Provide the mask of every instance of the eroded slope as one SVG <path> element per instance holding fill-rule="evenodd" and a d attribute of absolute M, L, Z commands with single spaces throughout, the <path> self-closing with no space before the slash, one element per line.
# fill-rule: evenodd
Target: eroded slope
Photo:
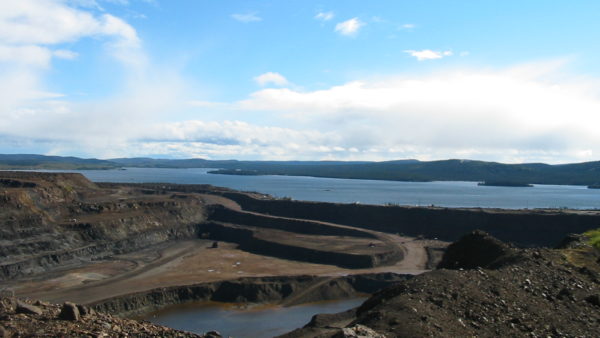
<path fill-rule="evenodd" d="M 387 337 L 525 337 L 596 337 L 600 321 L 600 252 L 584 244 L 566 249 L 520 249 L 512 248 L 481 232 L 475 232 L 464 237 L 449 248 L 440 270 L 425 273 L 376 293 L 362 305 L 352 311 L 334 316 L 318 316 L 303 329 L 290 333 L 287 337 L 331 337 L 341 332 L 343 327 L 347 330 L 363 325 Z"/>

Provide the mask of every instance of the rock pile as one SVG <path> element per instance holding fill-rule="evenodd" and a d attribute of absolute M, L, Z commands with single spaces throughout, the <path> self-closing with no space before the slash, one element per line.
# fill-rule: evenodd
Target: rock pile
<path fill-rule="evenodd" d="M 448 247 L 438 267 L 439 268 L 455 269 L 458 268 L 471 269 L 479 267 L 484 268 L 495 268 L 509 260 L 517 255 L 517 250 L 482 231 L 475 230 L 449 246 Z"/>
<path fill-rule="evenodd" d="M 514 249 L 482 232 L 475 232 L 466 236 L 450 247 L 442 265 L 453 269 L 441 269 L 423 274 L 376 293 L 356 310 L 346 312 L 346 317 L 331 315 L 314 320 L 304 328 L 290 333 L 287 337 L 326 337 L 343 336 L 347 329 L 360 324 L 388 337 L 597 337 L 600 324 L 600 252 L 583 242 L 571 243 L 567 249 Z"/>
<path fill-rule="evenodd" d="M 12 298 L 0 298 L 0 337 L 36 337 L 40 336 L 51 337 L 183 337 L 208 337 L 215 338 L 222 337 L 215 331 L 203 335 L 198 335 L 153 324 L 149 322 L 123 319 L 106 314 L 95 312 L 84 306 L 67 302 L 61 306 L 38 301 L 33 303 L 26 300 L 16 300 Z"/>

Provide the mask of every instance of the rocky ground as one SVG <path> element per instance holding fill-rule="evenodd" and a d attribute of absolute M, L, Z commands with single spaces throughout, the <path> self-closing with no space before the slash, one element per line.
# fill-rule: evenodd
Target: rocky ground
<path fill-rule="evenodd" d="M 483 232 L 475 231 L 450 246 L 437 270 L 422 274 L 379 291 L 357 308 L 338 314 L 316 315 L 305 327 L 282 336 L 287 338 L 314 337 L 597 337 L 600 324 L 600 252 L 586 244 L 584 237 L 570 236 L 559 249 L 519 249 L 503 243 Z M 92 337 L 113 336 L 196 337 L 196 335 L 142 322 L 117 318 L 110 315 L 96 312 L 84 306 L 68 303 L 58 305 L 4 297 L 0 301 L 0 332 L 9 337 L 48 336 L 88 336 Z M 218 337 L 217 333 L 207 333 L 204 337 Z"/>
<path fill-rule="evenodd" d="M 438 270 L 426 273 L 376 293 L 361 306 L 345 313 L 330 315 L 318 315 L 304 328 L 290 333 L 285 337 L 330 337 L 347 336 L 358 329 L 370 329 L 373 333 L 393 337 L 597 337 L 600 324 L 600 254 L 598 250 L 586 245 L 583 239 L 575 236 L 566 241 L 560 249 L 517 249 L 505 244 L 482 232 L 473 232 L 450 246 Z"/>
<path fill-rule="evenodd" d="M 215 332 L 200 335 L 180 331 L 146 322 L 123 319 L 106 314 L 96 312 L 85 307 L 71 303 L 66 303 L 62 305 L 51 304 L 38 301 L 32 302 L 10 298 L 0 298 L 0 337 L 130 337 L 221 337 Z"/>

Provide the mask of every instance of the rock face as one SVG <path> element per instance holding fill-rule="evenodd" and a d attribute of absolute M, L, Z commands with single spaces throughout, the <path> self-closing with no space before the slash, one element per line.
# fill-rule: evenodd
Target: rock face
<path fill-rule="evenodd" d="M 372 231 L 308 220 L 279 217 L 243 211 L 234 201 L 221 197 L 227 193 L 217 188 L 199 185 L 187 186 L 163 184 L 95 184 L 78 174 L 62 174 L 23 172 L 0 172 L 0 280 L 14 280 L 43 274 L 68 265 L 75 267 L 121 254 L 134 252 L 170 241 L 201 238 L 238 243 L 240 249 L 262 255 L 314 263 L 336 265 L 349 268 L 366 268 L 393 264 L 403 259 L 403 251 L 398 245 L 386 242 Z"/>
<path fill-rule="evenodd" d="M 205 220 L 205 205 L 199 198 L 182 194 L 148 195 L 138 188 L 100 188 L 79 174 L 61 174 L 22 172 L 1 172 L 0 185 L 0 280 L 12 279 L 42 273 L 67 264 L 75 264 L 81 260 L 89 260 L 133 251 L 169 240 L 198 238 L 197 224 Z"/>
<path fill-rule="evenodd" d="M 237 202 L 246 210 L 274 215 L 324 221 L 392 233 L 402 233 L 408 236 L 424 236 L 428 238 L 438 238 L 445 241 L 456 241 L 464 234 L 477 229 L 483 230 L 504 241 L 525 247 L 540 246 L 555 247 L 568 233 L 581 233 L 598 227 L 600 223 L 600 211 L 538 210 L 505 210 L 499 209 L 424 207 L 385 206 L 360 204 L 343 204 L 262 198 L 237 192 L 223 192 L 224 196 Z"/>
<path fill-rule="evenodd" d="M 398 282 L 413 277 L 409 275 L 403 275 L 391 273 L 376 273 L 372 274 L 362 274 L 339 277 L 293 276 L 242 278 L 234 280 L 183 286 L 168 287 L 107 299 L 89 305 L 96 311 L 122 316 L 131 316 L 138 315 L 159 309 L 168 305 L 179 304 L 196 301 L 208 301 L 250 303 L 279 303 L 286 306 L 319 301 L 350 298 L 360 295 L 369 294 Z"/>
<path fill-rule="evenodd" d="M 600 291 L 600 267 L 598 263 L 599 251 L 581 242 L 575 249 L 519 249 L 511 248 L 484 233 L 476 232 L 467 235 L 457 242 L 444 259 L 453 267 L 464 267 L 457 270 L 442 269 L 422 274 L 376 293 L 359 307 L 346 313 L 346 318 L 340 314 L 314 318 L 305 328 L 291 332 L 283 337 L 337 337 L 346 329 L 360 324 L 388 337 L 548 337 L 588 337 L 597 336 L 600 323 L 600 308 L 598 298 Z M 480 255 L 482 250 L 487 253 L 481 257 L 469 257 Z M 491 250 L 485 251 L 486 246 L 491 246 Z M 507 256 L 515 259 L 502 260 Z"/>
<path fill-rule="evenodd" d="M 369 268 L 386 265 L 391 265 L 403 259 L 403 252 L 396 247 L 383 245 L 379 249 L 367 246 L 368 241 L 364 243 L 364 248 L 369 248 L 371 252 L 357 253 L 349 253 L 342 249 L 338 250 L 332 250 L 333 245 L 328 246 L 325 236 L 313 237 L 314 241 L 305 241 L 299 240 L 292 243 L 274 238 L 276 234 L 280 234 L 283 232 L 267 230 L 258 230 L 254 227 L 249 227 L 245 225 L 229 224 L 218 222 L 207 222 L 201 226 L 202 232 L 210 234 L 208 238 L 240 244 L 239 249 L 257 254 L 293 260 L 322 264 L 336 265 L 341 267 L 354 269 Z M 307 243 L 315 242 L 320 239 L 324 244 L 319 247 L 307 247 Z M 295 233 L 289 233 L 289 238 L 293 238 Z M 336 239 L 337 244 L 344 240 Z"/>

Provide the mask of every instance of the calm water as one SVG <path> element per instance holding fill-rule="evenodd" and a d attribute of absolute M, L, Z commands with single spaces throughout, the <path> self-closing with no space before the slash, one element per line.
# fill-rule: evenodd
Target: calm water
<path fill-rule="evenodd" d="M 365 298 L 317 303 L 288 307 L 274 307 L 247 309 L 239 309 L 232 306 L 212 303 L 179 305 L 171 307 L 149 315 L 143 318 L 155 323 L 173 328 L 196 333 L 202 333 L 212 330 L 219 331 L 224 337 L 231 336 L 236 338 L 249 337 L 257 338 L 264 337 L 273 337 L 301 327 L 308 323 L 314 314 L 321 313 L 335 313 L 347 310 L 361 305 Z"/>
<path fill-rule="evenodd" d="M 404 182 L 283 176 L 239 176 L 206 174 L 210 169 L 170 169 L 148 168 L 129 168 L 125 170 L 98 170 L 78 171 L 93 181 L 104 182 L 154 182 L 200 184 L 208 184 L 240 190 L 261 192 L 278 197 L 289 197 L 299 200 L 351 203 L 358 202 L 366 204 L 432 205 L 450 207 L 473 207 L 522 208 L 552 208 L 563 207 L 581 209 L 593 209 L 600 208 L 600 191 L 581 186 L 537 185 L 531 188 L 477 186 L 476 182 Z"/>

